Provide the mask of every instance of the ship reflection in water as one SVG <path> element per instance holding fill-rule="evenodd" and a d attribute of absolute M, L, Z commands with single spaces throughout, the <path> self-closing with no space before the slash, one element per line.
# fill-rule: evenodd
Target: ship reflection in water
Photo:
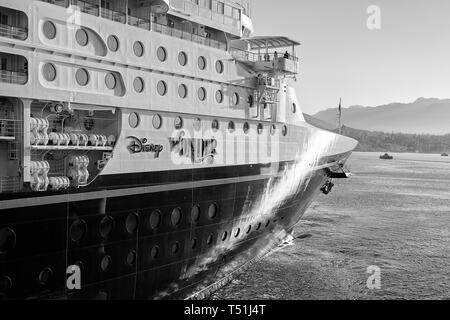
<path fill-rule="evenodd" d="M 250 271 L 214 295 L 215 299 L 425 299 L 446 299 L 450 290 L 450 279 L 447 274 L 450 269 L 450 217 L 449 213 L 450 183 L 450 160 L 437 155 L 403 154 L 395 155 L 396 163 L 379 161 L 379 153 L 356 153 L 349 159 L 353 175 L 351 180 L 340 180 L 336 189 L 328 196 L 321 196 L 309 210 L 294 232 L 295 239 L 291 245 L 278 250 L 254 266 Z M 378 266 L 381 270 L 381 288 L 373 290 L 367 288 L 368 266 Z"/>

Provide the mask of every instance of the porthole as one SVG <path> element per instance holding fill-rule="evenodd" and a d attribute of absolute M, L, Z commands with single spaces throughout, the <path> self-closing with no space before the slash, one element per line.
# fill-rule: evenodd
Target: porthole
<path fill-rule="evenodd" d="M 134 129 L 138 127 L 140 123 L 140 119 L 139 115 L 135 112 L 134 112 L 130 114 L 128 120 L 129 126 Z"/>
<path fill-rule="evenodd" d="M 177 254 L 179 252 L 180 246 L 179 242 L 175 242 L 172 246 L 172 250 L 171 250 L 173 255 Z"/>
<path fill-rule="evenodd" d="M 174 120 L 174 126 L 176 130 L 179 130 L 183 128 L 183 119 L 181 117 L 177 116 Z"/>
<path fill-rule="evenodd" d="M 196 131 L 200 131 L 201 129 L 201 119 L 199 118 L 195 118 L 193 124 L 194 130 Z"/>
<path fill-rule="evenodd" d="M 235 131 L 235 125 L 233 121 L 230 121 L 228 124 L 228 131 L 231 133 Z"/>
<path fill-rule="evenodd" d="M 73 242 L 77 243 L 82 239 L 85 234 L 87 230 L 87 225 L 85 221 L 81 219 L 77 219 L 72 223 L 70 227 L 69 232 L 70 237 Z"/>
<path fill-rule="evenodd" d="M 1 229 L 0 230 L 0 254 L 5 254 L 7 253 L 15 247 L 16 243 L 16 235 L 14 231 L 12 229 L 8 228 L 3 228 Z"/>
<path fill-rule="evenodd" d="M 222 103 L 224 98 L 223 93 L 221 90 L 217 90 L 216 93 L 216 100 L 218 103 Z"/>
<path fill-rule="evenodd" d="M 111 90 L 115 89 L 116 85 L 116 76 L 112 73 L 108 73 L 105 77 L 105 83 L 107 88 Z"/>
<path fill-rule="evenodd" d="M 107 255 L 103 257 L 101 261 L 101 268 L 105 273 L 108 270 L 112 262 L 112 260 L 111 256 Z"/>
<path fill-rule="evenodd" d="M 270 129 L 270 133 L 273 137 L 275 135 L 276 131 L 276 126 L 275 125 L 271 125 Z"/>
<path fill-rule="evenodd" d="M 82 68 L 81 68 L 76 71 L 76 79 L 77 83 L 81 86 L 85 86 L 89 83 L 90 77 L 89 78 L 89 73 L 86 69 Z"/>
<path fill-rule="evenodd" d="M 158 130 L 159 129 L 162 127 L 162 117 L 158 114 L 157 114 L 153 116 L 152 123 L 153 127 Z"/>
<path fill-rule="evenodd" d="M 152 212 L 150 216 L 149 221 L 150 228 L 154 230 L 160 227 L 161 223 L 161 212 L 158 210 L 156 210 Z"/>
<path fill-rule="evenodd" d="M 288 132 L 288 129 L 286 125 L 284 127 L 283 125 L 282 132 L 283 136 L 286 136 Z"/>
<path fill-rule="evenodd" d="M 218 120 L 214 119 L 212 122 L 212 125 L 211 126 L 213 131 L 215 131 L 219 130 L 219 124 Z"/>
<path fill-rule="evenodd" d="M 238 105 L 240 100 L 239 94 L 235 92 L 232 97 L 232 101 L 233 105 Z"/>
<path fill-rule="evenodd" d="M 250 108 L 253 107 L 254 103 L 254 100 L 253 95 L 249 95 L 248 98 L 247 103 L 248 101 L 248 105 Z"/>
<path fill-rule="evenodd" d="M 187 97 L 188 91 L 187 86 L 184 84 L 180 84 L 178 88 L 178 93 L 180 97 L 180 98 L 185 99 Z"/>
<path fill-rule="evenodd" d="M 249 123 L 245 122 L 243 126 L 243 131 L 246 135 L 249 131 L 250 129 L 250 127 Z"/>
<path fill-rule="evenodd" d="M 297 109 L 296 106 L 296 104 L 294 103 L 292 103 L 291 108 L 291 112 L 295 114 Z"/>
<path fill-rule="evenodd" d="M 198 241 L 196 238 L 193 238 L 191 241 L 191 248 L 192 250 L 196 249 Z"/>
<path fill-rule="evenodd" d="M 191 221 L 195 223 L 199 221 L 200 219 L 201 211 L 199 206 L 198 205 L 194 205 L 192 208 L 191 213 Z"/>
<path fill-rule="evenodd" d="M 138 57 L 142 57 L 144 54 L 144 46 L 142 42 L 138 41 L 135 41 L 133 47 L 134 54 Z"/>
<path fill-rule="evenodd" d="M 217 204 L 213 203 L 209 206 L 208 211 L 208 216 L 210 219 L 214 219 L 217 215 L 218 211 L 218 207 Z"/>
<path fill-rule="evenodd" d="M 205 101 L 206 99 L 206 94 L 207 96 L 206 89 L 204 87 L 200 87 L 198 90 L 198 97 L 200 101 Z"/>
<path fill-rule="evenodd" d="M 157 90 L 159 94 L 159 95 L 163 96 L 166 95 L 167 91 L 167 86 L 165 82 L 161 80 L 161 81 L 158 82 L 157 86 Z"/>
<path fill-rule="evenodd" d="M 44 79 L 50 82 L 55 80 L 56 78 L 56 69 L 54 65 L 50 63 L 46 63 L 43 67 L 42 71 Z"/>
<path fill-rule="evenodd" d="M 173 226 L 178 226 L 181 222 L 182 217 L 182 213 L 180 208 L 176 208 L 172 211 L 171 218 L 171 222 Z"/>
<path fill-rule="evenodd" d="M 235 232 L 235 238 L 239 237 L 240 233 L 241 229 L 240 231 L 240 228 L 237 228 Z"/>
<path fill-rule="evenodd" d="M 133 84 L 134 88 L 137 93 L 142 93 L 144 89 L 144 80 L 140 77 L 136 77 L 134 80 Z"/>
<path fill-rule="evenodd" d="M 160 250 L 158 246 L 154 246 L 150 251 L 150 255 L 152 259 L 154 259 L 158 258 Z"/>
<path fill-rule="evenodd" d="M 260 230 L 260 229 L 262 225 L 263 224 L 259 223 L 258 224 L 256 228 L 257 231 Z"/>
<path fill-rule="evenodd" d="M 207 62 L 205 57 L 204 56 L 200 56 L 198 59 L 198 66 L 200 70 L 205 70 L 207 66 Z"/>
<path fill-rule="evenodd" d="M 47 267 L 48 268 L 44 268 L 39 274 L 38 279 L 40 284 L 45 286 L 49 281 L 53 274 L 53 270 Z"/>
<path fill-rule="evenodd" d="M 107 40 L 107 45 L 110 51 L 114 52 L 118 51 L 119 47 L 119 41 L 117 37 L 113 35 L 110 35 Z"/>
<path fill-rule="evenodd" d="M 127 256 L 126 261 L 127 265 L 132 266 L 135 264 L 137 256 L 136 251 L 132 250 Z"/>
<path fill-rule="evenodd" d="M 218 60 L 217 62 L 216 60 L 216 69 L 217 73 L 222 74 L 224 70 L 224 66 L 222 61 Z"/>
<path fill-rule="evenodd" d="M 252 228 L 252 227 L 250 224 L 247 229 L 247 232 L 245 233 L 249 234 L 251 232 Z"/>
<path fill-rule="evenodd" d="M 260 134 L 260 136 L 263 132 L 264 128 L 262 124 L 258 124 L 257 129 L 258 134 Z"/>
<path fill-rule="evenodd" d="M 185 52 L 181 51 L 178 56 L 178 60 L 180 65 L 182 66 L 186 66 L 188 62 L 187 54 Z"/>
<path fill-rule="evenodd" d="M 43 25 L 43 32 L 46 38 L 47 38 L 50 40 L 54 39 L 56 37 L 56 33 L 57 31 L 55 26 L 53 22 L 49 21 L 45 21 Z"/>
<path fill-rule="evenodd" d="M 270 224 L 270 220 L 268 220 L 265 225 L 266 229 Z"/>
<path fill-rule="evenodd" d="M 2 276 L 1 278 L 0 276 L 0 293 L 5 292 L 12 288 L 12 281 L 10 277 L 6 276 Z"/>
<path fill-rule="evenodd" d="M 76 35 L 75 35 L 77 43 L 81 46 L 83 46 L 83 47 L 87 45 L 89 41 L 89 37 L 87 31 L 84 29 L 79 29 L 76 31 Z"/>
<path fill-rule="evenodd" d="M 113 218 L 109 216 L 105 216 L 100 222 L 99 227 L 99 233 L 101 237 L 105 239 L 110 235 L 114 228 L 114 220 Z"/>
<path fill-rule="evenodd" d="M 157 50 L 157 55 L 158 59 L 162 62 L 166 61 L 167 57 L 167 52 L 165 48 L 163 47 L 159 47 Z"/>
<path fill-rule="evenodd" d="M 207 243 L 208 245 L 212 245 L 212 244 L 214 240 L 214 235 L 212 234 L 210 234 L 207 239 Z"/>
<path fill-rule="evenodd" d="M 130 213 L 126 219 L 126 225 L 125 223 L 126 230 L 129 234 L 133 234 L 137 231 L 139 223 L 139 218 L 136 212 L 131 214 Z"/>
<path fill-rule="evenodd" d="M 222 235 L 222 241 L 226 241 L 228 236 L 228 235 L 227 231 L 224 231 Z"/>

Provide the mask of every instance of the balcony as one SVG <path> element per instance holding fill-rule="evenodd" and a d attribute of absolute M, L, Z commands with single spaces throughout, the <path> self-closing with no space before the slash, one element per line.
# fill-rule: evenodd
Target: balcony
<path fill-rule="evenodd" d="M 41 0 L 41 1 L 56 5 L 67 8 L 69 4 L 69 0 Z"/>
<path fill-rule="evenodd" d="M 26 40 L 28 36 L 28 30 L 24 28 L 21 27 L 8 25 L 0 24 L 0 36 L 5 37 L 12 38 L 10 39 Z"/>
<path fill-rule="evenodd" d="M 119 12 L 108 9 L 102 7 L 101 10 L 101 17 L 107 19 L 125 24 L 127 20 L 126 18 L 126 14 L 122 12 Z"/>
<path fill-rule="evenodd" d="M 100 7 L 98 3 L 98 1 L 96 1 L 96 3 L 83 0 L 70 0 L 70 5 L 75 6 L 77 6 L 80 10 L 82 12 L 96 16 L 99 16 L 100 11 Z"/>
<path fill-rule="evenodd" d="M 16 192 L 20 190 L 21 188 L 21 182 L 19 177 L 4 177 L 0 176 L 0 193 L 9 192 Z"/>
<path fill-rule="evenodd" d="M 26 84 L 28 80 L 28 76 L 26 72 L 22 72 L 7 70 L 0 70 L 0 82 L 5 83 L 14 84 L 18 84 L 22 85 Z"/>
<path fill-rule="evenodd" d="M 288 53 L 281 55 L 277 53 L 266 53 L 264 54 L 251 52 L 234 49 L 231 52 L 234 59 L 247 65 L 256 71 L 261 72 L 267 72 L 268 70 L 277 71 L 290 74 L 298 74 L 299 65 L 299 61 L 298 57 Z"/>

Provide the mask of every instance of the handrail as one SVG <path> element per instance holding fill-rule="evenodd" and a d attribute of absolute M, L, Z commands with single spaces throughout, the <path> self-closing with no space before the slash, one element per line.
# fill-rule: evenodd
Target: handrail
<path fill-rule="evenodd" d="M 6 37 L 14 39 L 25 40 L 28 36 L 28 29 L 17 26 L 15 26 L 4 24 L 0 24 L 0 36 Z"/>
<path fill-rule="evenodd" d="M 28 79 L 28 74 L 25 72 L 21 72 L 6 70 L 0 70 L 0 82 L 15 84 L 23 84 L 27 83 Z"/>
<path fill-rule="evenodd" d="M 125 13 L 112 10 L 101 7 L 101 16 L 104 18 L 114 21 L 122 23 L 126 23 L 126 15 Z"/>
<path fill-rule="evenodd" d="M 289 60 L 296 62 L 298 62 L 299 58 L 295 56 L 290 54 L 270 53 L 256 53 L 237 49 L 233 49 L 232 52 L 233 57 L 240 60 L 246 60 L 252 62 L 267 62 L 274 61 L 277 59 L 283 58 Z"/>
<path fill-rule="evenodd" d="M 79 7 L 81 12 L 87 13 L 92 15 L 99 16 L 99 5 L 95 3 L 84 0 L 70 0 L 70 4 L 75 6 Z"/>
<path fill-rule="evenodd" d="M 20 190 L 20 178 L 18 177 L 4 176 L 0 176 L 0 193 L 5 192 L 14 192 Z"/>

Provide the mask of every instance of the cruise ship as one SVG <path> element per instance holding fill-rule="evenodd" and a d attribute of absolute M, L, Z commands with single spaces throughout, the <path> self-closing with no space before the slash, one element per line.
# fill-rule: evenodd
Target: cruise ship
<path fill-rule="evenodd" d="M 271 252 L 290 237 L 293 229 L 316 196 L 331 191 L 332 179 L 345 177 L 344 164 L 358 143 L 354 140 L 317 126 L 304 115 L 292 84 L 300 72 L 298 49 L 300 43 L 285 36 L 254 36 L 250 0 L 0 0 L 0 298 L 7 300 L 38 299 L 101 299 L 116 300 L 203 299 Z"/>

